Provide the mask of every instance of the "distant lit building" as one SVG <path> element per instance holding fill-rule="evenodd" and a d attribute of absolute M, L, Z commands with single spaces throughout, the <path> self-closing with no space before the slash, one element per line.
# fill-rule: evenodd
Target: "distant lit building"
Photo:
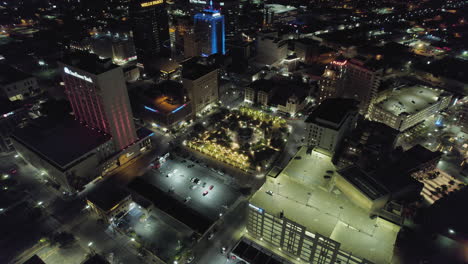
<path fill-rule="evenodd" d="M 134 44 L 132 40 L 130 39 L 117 39 L 112 42 L 112 51 L 113 57 L 112 55 L 113 60 L 115 63 L 120 65 L 130 61 L 132 61 L 136 59 L 136 53 Z"/>
<path fill-rule="evenodd" d="M 219 10 L 215 10 L 212 6 L 210 8 L 206 9 L 201 13 L 196 14 L 194 17 L 194 33 L 199 40 L 201 47 L 201 54 L 198 56 L 207 56 L 218 53 L 221 54 L 226 54 L 225 43 L 225 24 L 224 17 Z"/>
<path fill-rule="evenodd" d="M 318 102 L 320 103 L 328 98 L 336 98 L 339 92 L 343 91 L 345 82 L 345 78 L 344 80 L 346 70 L 345 66 L 346 64 L 346 60 L 333 60 L 330 64 L 326 66 L 325 70 L 318 82 L 319 93 L 318 96 Z"/>
<path fill-rule="evenodd" d="M 335 99 L 328 99 L 321 103 L 309 116 L 305 121 L 307 128 L 306 141 L 306 145 L 310 147 L 317 147 L 333 154 L 341 144 L 345 136 L 355 127 L 358 115 L 357 102 L 351 99 L 344 99 L 339 98 Z"/>
<path fill-rule="evenodd" d="M 266 24 L 283 23 L 285 23 L 290 22 L 295 20 L 297 15 L 297 10 L 298 9 L 293 6 L 286 6 L 278 4 L 266 4 L 264 10 L 264 20 Z"/>
<path fill-rule="evenodd" d="M 156 57 L 163 55 L 168 57 L 170 53 L 169 19 L 164 0 L 157 0 L 153 1 L 149 0 L 135 0 L 130 2 L 130 6 L 129 11 L 133 34 L 133 38 L 138 59 L 138 62 L 142 63 L 145 67 L 147 72 L 151 70 L 149 63 Z"/>
<path fill-rule="evenodd" d="M 286 58 L 288 49 L 287 41 L 279 39 L 276 32 L 271 33 L 260 33 L 257 39 L 257 52 L 256 61 L 263 64 L 270 65 L 276 64 L 281 62 L 282 60 Z"/>
<path fill-rule="evenodd" d="M 219 97 L 219 82 L 218 69 L 213 67 L 193 62 L 190 62 L 183 65 L 182 74 L 182 79 L 184 88 L 187 92 L 192 104 L 193 114 L 195 115 L 200 113 L 209 106 L 217 102 Z"/>
<path fill-rule="evenodd" d="M 451 101 L 452 95 L 444 91 L 424 86 L 414 86 L 412 87 L 406 87 L 383 91 L 379 95 L 372 107 L 370 113 L 370 119 L 376 121 L 380 122 L 400 131 L 404 131 L 419 123 L 424 121 L 438 112 L 448 107 Z"/>

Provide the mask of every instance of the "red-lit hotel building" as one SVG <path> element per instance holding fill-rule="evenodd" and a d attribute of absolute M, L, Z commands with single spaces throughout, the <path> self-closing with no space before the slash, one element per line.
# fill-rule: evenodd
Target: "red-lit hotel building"
<path fill-rule="evenodd" d="M 99 59 L 94 56 L 77 56 L 66 59 L 59 63 L 65 87 L 65 91 L 72 107 L 76 119 L 85 125 L 103 132 L 112 136 L 113 143 L 116 151 L 124 149 L 138 140 L 134 123 L 122 68 L 112 63 L 110 59 Z"/>

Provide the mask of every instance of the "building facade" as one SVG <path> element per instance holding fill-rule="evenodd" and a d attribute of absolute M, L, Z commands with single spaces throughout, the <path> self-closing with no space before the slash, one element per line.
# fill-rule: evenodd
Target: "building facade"
<path fill-rule="evenodd" d="M 143 64 L 147 72 L 151 68 L 150 63 L 155 57 L 163 55 L 168 56 L 170 53 L 169 19 L 166 8 L 165 0 L 157 0 L 153 1 L 145 0 L 135 0 L 130 2 L 130 6 L 129 10 L 134 42 L 138 61 Z"/>
<path fill-rule="evenodd" d="M 10 138 L 10 136 L 17 127 L 28 119 L 28 111 L 24 107 L 13 104 L 17 102 L 11 102 L 6 99 L 4 101 L 0 101 L 0 153 L 5 152 L 9 152 L 14 150 L 13 144 Z"/>
<path fill-rule="evenodd" d="M 346 70 L 345 66 L 346 64 L 346 60 L 334 60 L 328 65 L 327 65 L 323 74 L 318 82 L 319 91 L 318 98 L 319 104 L 328 98 L 333 98 L 337 97 L 339 92 L 343 91 L 343 87 L 345 83 L 344 77 Z"/>
<path fill-rule="evenodd" d="M 214 54 L 226 54 L 225 43 L 225 24 L 224 17 L 219 11 L 214 9 L 211 6 L 209 9 L 205 9 L 202 13 L 199 13 L 194 16 L 194 33 L 198 39 L 197 43 L 200 45 L 201 54 L 197 54 L 200 56 L 208 56 Z"/>
<path fill-rule="evenodd" d="M 358 60 L 353 59 L 345 63 L 346 71 L 344 89 L 338 93 L 340 97 L 351 98 L 360 101 L 359 111 L 361 115 L 366 116 L 368 115 L 369 109 L 373 101 L 377 96 L 378 91 L 383 73 L 383 69 Z"/>
<path fill-rule="evenodd" d="M 218 102 L 219 98 L 218 92 L 219 92 L 218 69 L 214 69 L 211 67 L 205 65 L 194 63 L 183 66 L 182 75 L 182 79 L 184 88 L 187 92 L 189 98 L 191 102 L 193 111 L 192 112 L 193 115 L 199 114 L 208 106 L 214 103 Z"/>
<path fill-rule="evenodd" d="M 442 110 L 448 107 L 452 99 L 452 95 L 441 90 L 436 89 L 424 86 L 414 86 L 412 87 L 406 87 L 391 91 L 383 91 L 373 105 L 369 115 L 371 120 L 383 123 L 391 127 L 400 131 L 404 131 L 422 122 Z"/>
<path fill-rule="evenodd" d="M 344 99 L 338 98 L 336 99 L 327 99 L 319 105 L 305 121 L 307 130 L 306 137 L 306 144 L 310 147 L 318 147 L 331 153 L 335 152 L 342 142 L 345 136 L 355 127 L 358 115 L 357 106 L 357 101 L 350 99 Z"/>
<path fill-rule="evenodd" d="M 66 58 L 59 63 L 65 85 L 65 91 L 72 107 L 76 119 L 88 126 L 111 135 L 113 140 L 116 151 L 122 150 L 137 141 L 137 137 L 126 86 L 125 79 L 122 68 L 112 64 L 110 59 L 102 60 L 92 56 L 87 56 L 73 55 L 69 58 Z"/>
<path fill-rule="evenodd" d="M 293 257 L 308 263 L 321 264 L 347 263 L 352 264 L 371 264 L 371 262 L 357 257 L 340 249 L 340 243 L 329 238 L 306 230 L 306 227 L 283 216 L 279 215 L 273 215 L 263 209 L 258 207 L 254 204 L 249 204 L 247 222 L 246 227 L 250 235 L 267 243 Z"/>

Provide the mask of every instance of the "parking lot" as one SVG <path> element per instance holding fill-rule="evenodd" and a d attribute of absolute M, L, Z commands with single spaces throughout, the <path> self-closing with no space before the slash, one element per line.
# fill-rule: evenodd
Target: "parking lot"
<path fill-rule="evenodd" d="M 213 221 L 219 218 L 241 195 L 236 186 L 232 182 L 228 176 L 199 164 L 178 157 L 172 160 L 168 159 L 167 162 L 162 165 L 160 169 L 154 169 L 144 175 L 143 179 L 163 191 L 167 192 L 177 200 Z"/>

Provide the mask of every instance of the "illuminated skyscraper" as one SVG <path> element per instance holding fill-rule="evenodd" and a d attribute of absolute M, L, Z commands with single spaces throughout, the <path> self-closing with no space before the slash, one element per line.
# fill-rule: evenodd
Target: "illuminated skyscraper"
<path fill-rule="evenodd" d="M 218 53 L 225 54 L 225 24 L 224 17 L 219 10 L 215 10 L 213 7 L 212 2 L 210 2 L 210 8 L 206 9 L 201 13 L 196 14 L 194 18 L 194 33 L 200 38 L 201 48 L 201 56 L 207 56 Z"/>
<path fill-rule="evenodd" d="M 170 52 L 169 19 L 164 0 L 131 0 L 129 9 L 135 47 L 138 59 L 138 62 L 142 63 L 148 70 L 151 60 L 162 55 L 169 56 Z"/>
<path fill-rule="evenodd" d="M 69 57 L 65 58 L 59 63 L 65 87 L 65 91 L 72 107 L 76 119 L 85 125 L 111 135 L 114 142 L 114 147 L 116 151 L 122 150 L 133 143 L 138 139 L 136 134 L 134 122 L 122 68 L 112 63 L 110 59 L 100 59 L 96 56 L 87 54 L 79 55 L 74 54 Z"/>

